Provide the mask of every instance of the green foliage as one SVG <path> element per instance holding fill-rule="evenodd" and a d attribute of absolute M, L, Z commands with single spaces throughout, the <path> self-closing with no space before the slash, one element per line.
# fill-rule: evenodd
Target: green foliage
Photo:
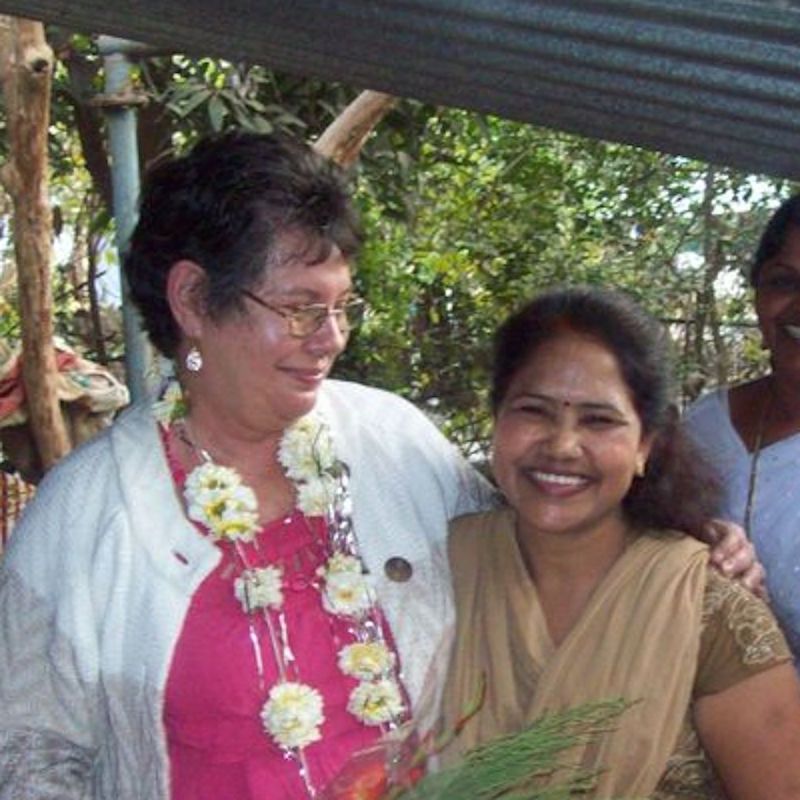
<path fill-rule="evenodd" d="M 572 136 L 491 117 L 404 101 L 384 118 L 368 142 L 353 176 L 368 235 L 356 282 L 373 310 L 338 365 L 338 374 L 399 392 L 424 408 L 472 454 L 483 454 L 489 427 L 486 394 L 490 339 L 498 321 L 535 291 L 557 284 L 596 283 L 628 289 L 671 326 L 679 360 L 683 397 L 691 397 L 705 385 L 755 375 L 765 366 L 743 273 L 770 210 L 792 189 L 785 183 L 747 176 L 681 158 Z M 103 88 L 102 62 L 91 37 L 51 28 L 48 35 L 61 59 L 55 73 L 51 133 L 52 196 L 59 242 L 55 274 L 59 332 L 91 353 L 107 347 L 112 358 L 121 350 L 114 308 L 88 309 L 89 253 L 101 262 L 111 238 L 110 214 L 99 198 L 108 199 L 100 115 L 88 102 Z M 140 114 L 140 139 L 143 164 L 170 147 L 184 148 L 203 135 L 236 126 L 258 131 L 281 130 L 313 140 L 357 93 L 353 88 L 272 72 L 257 65 L 175 55 L 146 59 L 139 64 L 134 80 L 151 98 Z M 17 328 L 8 266 L 0 277 L 0 335 L 13 335 Z M 101 331 L 92 330 L 99 317 L 109 324 Z"/>
<path fill-rule="evenodd" d="M 498 321 L 535 292 L 552 285 L 605 284 L 628 290 L 672 327 L 686 396 L 719 378 L 738 379 L 764 366 L 751 364 L 757 338 L 748 293 L 741 276 L 767 215 L 788 188 L 778 182 L 752 178 L 682 158 L 576 137 L 461 111 L 424 109 L 428 115 L 404 166 L 403 215 L 393 186 L 369 160 L 370 146 L 357 180 L 369 238 L 358 272 L 359 287 L 374 308 L 371 321 L 354 340 L 341 365 L 341 374 L 395 390 L 427 409 L 470 453 L 484 452 L 489 421 L 485 403 L 489 341 Z"/>
<path fill-rule="evenodd" d="M 163 90 L 151 82 L 154 97 L 181 121 L 193 120 L 197 125 L 196 112 L 206 112 L 201 126 L 217 133 L 231 125 L 257 132 L 270 132 L 277 128 L 298 133 L 306 126 L 296 115 L 277 103 L 267 103 L 261 98 L 274 88 L 274 76 L 261 67 L 233 64 L 206 58 L 194 60 L 181 56 L 173 56 L 170 60 L 172 70 L 169 82 Z M 153 74 L 145 65 L 144 74 L 149 77 Z"/>
<path fill-rule="evenodd" d="M 188 145 L 199 137 L 231 128 L 237 128 L 264 133 L 279 130 L 302 137 L 321 130 L 355 94 L 353 90 L 272 72 L 260 66 L 243 62 L 237 63 L 208 58 L 192 58 L 180 55 L 145 60 L 141 66 L 142 81 L 153 102 L 163 107 L 170 120 L 173 136 L 173 144 Z"/>
<path fill-rule="evenodd" d="M 614 727 L 616 721 L 629 705 L 620 699 L 591 703 L 561 712 L 548 714 L 520 733 L 510 734 L 480 746 L 468 752 L 463 762 L 437 773 L 426 776 L 409 792 L 401 794 L 399 798 L 424 798 L 428 800 L 493 800 L 560 800 L 586 794 L 595 784 L 597 773 L 570 762 L 570 751 L 580 745 L 590 742 Z"/>

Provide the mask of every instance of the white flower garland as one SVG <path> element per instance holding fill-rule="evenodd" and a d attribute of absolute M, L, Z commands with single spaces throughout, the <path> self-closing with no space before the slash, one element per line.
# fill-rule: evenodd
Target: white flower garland
<path fill-rule="evenodd" d="M 160 397 L 153 404 L 153 414 L 156 420 L 163 426 L 167 426 L 176 420 L 186 415 L 186 407 L 183 393 L 180 384 L 173 378 L 167 382 Z"/>
<path fill-rule="evenodd" d="M 331 535 L 332 554 L 317 571 L 323 608 L 330 614 L 352 620 L 357 640 L 341 648 L 337 662 L 342 673 L 359 681 L 348 699 L 347 710 L 365 726 L 396 725 L 407 712 L 396 672 L 396 657 L 379 635 L 380 626 L 373 624 L 377 608 L 376 596 L 361 559 Z M 338 460 L 329 428 L 318 414 L 312 412 L 286 429 L 278 449 L 278 458 L 288 478 L 295 483 L 297 509 L 309 516 L 326 516 L 330 531 L 341 509 L 343 464 Z M 234 469 L 214 464 L 206 453 L 198 448 L 205 460 L 188 475 L 184 490 L 188 516 L 206 527 L 215 541 L 252 542 L 259 530 L 256 496 Z M 321 739 L 321 727 L 325 721 L 323 696 L 317 689 L 297 680 L 288 679 L 286 665 L 279 663 L 280 680 L 271 687 L 260 717 L 266 733 L 284 750 L 302 753 L 303 748 Z M 284 600 L 282 567 L 272 564 L 254 569 L 246 565 L 234 582 L 234 594 L 247 615 L 262 613 L 275 641 L 270 614 L 281 615 Z M 178 383 L 173 380 L 153 408 L 159 422 L 164 428 L 186 415 L 186 405 Z M 279 629 L 285 635 L 285 622 L 281 616 Z M 273 643 L 277 658 L 282 649 Z M 258 667 L 262 671 L 261 656 L 257 654 Z M 283 641 L 285 653 L 289 642 Z"/>
<path fill-rule="evenodd" d="M 403 703 L 401 694 L 397 683 L 389 678 L 383 678 L 376 681 L 362 681 L 353 691 L 350 696 L 347 707 L 351 714 L 363 720 L 368 724 L 377 725 L 388 723 L 397 718 L 403 712 Z"/>
<path fill-rule="evenodd" d="M 209 462 L 205 462 L 194 469 L 187 478 L 184 490 L 184 495 L 187 501 L 187 513 L 190 518 L 206 526 L 214 539 L 252 541 L 258 529 L 257 501 L 254 492 L 241 482 L 241 478 L 235 470 Z"/>
<path fill-rule="evenodd" d="M 270 689 L 268 701 L 263 706 L 261 717 L 265 728 L 282 747 L 289 748 L 303 748 L 321 738 L 320 728 L 324 721 L 323 700 L 319 692 L 311 687 L 298 682 L 285 681 L 276 684 Z"/>
<path fill-rule="evenodd" d="M 395 656 L 382 641 L 373 641 L 371 642 L 358 642 L 345 646 L 339 653 L 339 668 L 346 674 L 361 680 L 374 680 L 386 674 L 390 674 L 395 664 Z"/>
<path fill-rule="evenodd" d="M 282 579 L 283 575 L 281 567 L 273 565 L 269 565 L 263 568 L 246 569 L 234 582 L 234 591 L 237 598 L 240 602 L 245 613 L 252 613 L 259 609 L 280 609 L 283 603 Z"/>

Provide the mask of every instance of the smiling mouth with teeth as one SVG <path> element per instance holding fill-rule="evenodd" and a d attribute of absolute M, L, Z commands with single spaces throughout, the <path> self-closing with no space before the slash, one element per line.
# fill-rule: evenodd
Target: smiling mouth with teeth
<path fill-rule="evenodd" d="M 529 474 L 533 478 L 540 481 L 568 486 L 576 486 L 581 485 L 587 482 L 587 478 L 576 475 L 569 475 L 532 470 Z"/>

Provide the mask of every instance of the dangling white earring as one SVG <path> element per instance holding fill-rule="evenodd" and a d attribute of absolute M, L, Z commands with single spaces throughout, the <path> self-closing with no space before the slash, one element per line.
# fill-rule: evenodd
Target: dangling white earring
<path fill-rule="evenodd" d="M 639 459 L 636 464 L 635 473 L 636 477 L 640 478 L 644 477 L 646 470 L 646 463 L 643 459 Z"/>
<path fill-rule="evenodd" d="M 192 345 L 185 357 L 185 365 L 188 371 L 196 373 L 202 369 L 203 365 L 203 360 L 201 352 L 196 345 Z"/>

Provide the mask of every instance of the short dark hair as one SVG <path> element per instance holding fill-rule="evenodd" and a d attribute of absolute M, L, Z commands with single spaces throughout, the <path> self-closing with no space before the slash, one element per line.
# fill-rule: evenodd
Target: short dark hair
<path fill-rule="evenodd" d="M 754 256 L 750 271 L 749 278 L 751 286 L 756 287 L 763 264 L 777 256 L 784 246 L 788 237 L 792 230 L 800 229 L 800 192 L 785 200 L 771 216 L 762 234 Z"/>
<path fill-rule="evenodd" d="M 634 523 L 653 530 L 678 529 L 702 538 L 704 524 L 718 511 L 720 499 L 720 480 L 680 427 L 672 395 L 673 376 L 669 337 L 664 327 L 629 296 L 619 291 L 587 286 L 547 291 L 532 299 L 503 323 L 495 334 L 492 384 L 490 398 L 492 412 L 496 416 L 514 377 L 540 346 L 566 332 L 573 332 L 593 337 L 603 343 L 615 356 L 641 422 L 643 433 L 653 435 L 653 444 L 645 475 L 635 480 L 623 502 L 626 513 Z"/>
<path fill-rule="evenodd" d="M 242 307 L 241 290 L 256 284 L 278 255 L 288 236 L 300 249 L 292 254 L 314 264 L 327 258 L 335 245 L 347 260 L 355 257 L 362 242 L 362 231 L 341 169 L 304 143 L 279 134 L 263 135 L 236 131 L 202 140 L 188 154 L 159 162 L 146 177 L 141 195 L 139 219 L 123 264 L 131 298 L 142 314 L 144 325 L 154 345 L 168 357 L 174 356 L 181 334 L 170 311 L 166 294 L 167 276 L 172 265 L 185 258 L 202 266 L 207 278 L 205 298 L 209 314 L 220 317 Z"/>

